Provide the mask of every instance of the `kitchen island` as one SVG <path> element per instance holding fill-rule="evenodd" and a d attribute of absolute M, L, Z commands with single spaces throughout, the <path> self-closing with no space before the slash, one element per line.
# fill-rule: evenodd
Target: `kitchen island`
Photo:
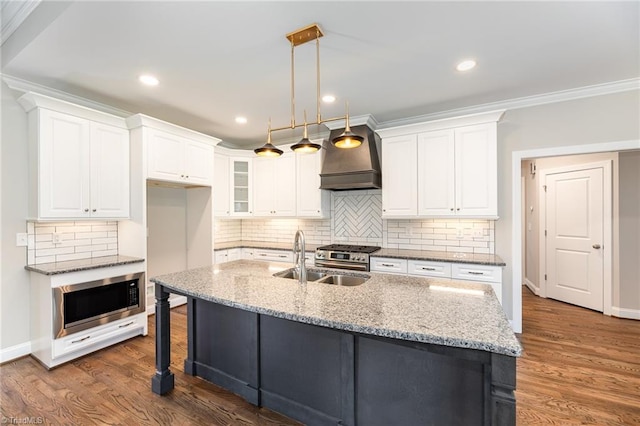
<path fill-rule="evenodd" d="M 359 286 L 345 287 L 313 282 L 301 285 L 295 280 L 273 277 L 274 273 L 292 267 L 288 264 L 243 260 L 153 278 L 156 288 L 156 373 L 152 380 L 152 391 L 162 395 L 173 389 L 174 377 L 169 368 L 169 292 L 188 296 L 188 352 L 184 372 L 202 377 L 241 396 L 253 404 L 267 407 L 308 424 L 457 424 L 500 425 L 515 424 L 515 360 L 522 350 L 490 286 L 473 283 L 369 273 L 371 278 Z"/>

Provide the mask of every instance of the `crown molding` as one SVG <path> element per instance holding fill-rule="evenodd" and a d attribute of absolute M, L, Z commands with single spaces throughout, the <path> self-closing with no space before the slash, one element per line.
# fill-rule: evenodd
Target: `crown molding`
<path fill-rule="evenodd" d="M 27 113 L 37 108 L 41 108 L 61 112 L 94 121 L 126 129 L 125 119 L 121 117 L 76 104 L 33 92 L 26 92 L 17 100 Z"/>
<path fill-rule="evenodd" d="M 1 6 L 2 10 L 2 24 L 0 32 L 0 46 L 4 44 L 17 29 L 37 7 L 41 2 L 41 0 L 24 0 L 20 1 L 3 1 Z"/>
<path fill-rule="evenodd" d="M 495 110 L 509 110 L 532 107 L 542 105 L 616 93 L 635 90 L 640 90 L 640 78 L 634 78 L 623 80 L 559 91 L 489 103 L 417 116 L 402 119 L 386 121 L 380 123 L 380 129 L 385 129 L 411 125 L 425 123 L 425 122 L 487 112 Z"/>
<path fill-rule="evenodd" d="M 142 114 L 136 114 L 126 118 L 126 124 L 130 130 L 142 127 L 146 127 L 156 129 L 182 137 L 208 144 L 214 146 L 221 142 L 221 139 L 208 135 L 149 116 Z"/>
<path fill-rule="evenodd" d="M 483 124 L 488 123 L 496 123 L 501 119 L 505 112 L 504 108 L 503 110 L 492 111 L 440 119 L 394 127 L 379 129 L 377 133 L 382 137 L 390 137 L 423 132 L 448 129 L 459 127 Z"/>
<path fill-rule="evenodd" d="M 8 87 L 14 90 L 25 93 L 32 92 L 71 103 L 102 112 L 124 118 L 132 115 L 134 113 L 81 97 L 34 83 L 15 77 L 6 74 L 2 74 L 2 80 L 6 83 Z"/>

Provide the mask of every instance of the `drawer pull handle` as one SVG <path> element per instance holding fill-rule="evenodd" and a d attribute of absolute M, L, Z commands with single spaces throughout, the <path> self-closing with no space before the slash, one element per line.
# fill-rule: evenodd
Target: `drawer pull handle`
<path fill-rule="evenodd" d="M 288 256 L 286 255 L 278 255 L 278 257 L 282 258 L 286 258 Z"/>
<path fill-rule="evenodd" d="M 83 338 L 76 340 L 75 340 L 71 342 L 72 344 L 79 343 L 86 340 L 90 338 L 92 336 L 88 335 L 90 336 L 87 336 Z"/>
<path fill-rule="evenodd" d="M 469 274 L 476 275 L 484 275 L 484 272 L 470 271 L 468 271 Z"/>
<path fill-rule="evenodd" d="M 124 328 L 129 326 L 135 323 L 133 322 L 135 321 L 131 321 L 131 322 L 124 324 L 120 325 L 119 328 Z"/>
<path fill-rule="evenodd" d="M 424 270 L 429 271 L 436 271 L 436 268 L 432 267 L 423 267 L 420 269 Z"/>
<path fill-rule="evenodd" d="M 264 253 L 263 253 L 259 253 L 259 256 L 263 256 L 264 257 L 268 255 Z"/>
<path fill-rule="evenodd" d="M 388 267 L 393 267 L 396 265 L 392 264 L 382 263 L 381 266 Z"/>

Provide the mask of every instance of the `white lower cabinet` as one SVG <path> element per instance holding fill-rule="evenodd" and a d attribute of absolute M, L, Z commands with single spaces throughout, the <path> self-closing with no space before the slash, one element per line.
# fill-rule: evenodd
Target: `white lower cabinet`
<path fill-rule="evenodd" d="M 94 351 L 100 348 L 98 346 L 103 347 L 115 343 L 115 341 L 120 341 L 124 338 L 131 337 L 142 334 L 147 324 L 147 317 L 146 313 L 142 313 L 100 326 L 91 329 L 86 331 L 73 334 L 53 340 L 52 359 L 58 359 L 73 354 L 84 349 L 90 349 Z"/>
<path fill-rule="evenodd" d="M 250 260 L 254 259 L 254 249 L 252 248 L 242 248 L 241 251 L 241 259 L 246 259 Z"/>
<path fill-rule="evenodd" d="M 293 252 L 291 251 L 276 250 L 270 249 L 254 249 L 254 259 L 257 260 L 269 261 L 286 262 L 293 262 Z"/>
<path fill-rule="evenodd" d="M 381 272 L 385 273 L 407 275 L 407 260 L 405 259 L 390 258 L 376 257 L 370 257 L 370 271 L 375 272 Z"/>
<path fill-rule="evenodd" d="M 498 266 L 474 264 L 467 264 L 421 260 L 375 257 L 370 257 L 370 268 L 371 272 L 379 272 L 393 274 L 406 275 L 420 277 L 429 277 L 470 281 L 491 285 L 499 302 L 502 303 L 502 267 Z"/>
<path fill-rule="evenodd" d="M 228 262 L 242 259 L 242 249 L 238 248 L 230 248 L 232 249 L 216 250 L 214 254 L 214 261 L 216 264 Z"/>
<path fill-rule="evenodd" d="M 451 278 L 462 280 L 476 281 L 491 284 L 498 299 L 502 304 L 502 267 L 488 265 L 466 264 L 452 264 Z"/>
<path fill-rule="evenodd" d="M 422 276 L 446 278 L 451 278 L 451 264 L 444 262 L 438 262 L 415 260 L 408 260 L 408 275 Z"/>

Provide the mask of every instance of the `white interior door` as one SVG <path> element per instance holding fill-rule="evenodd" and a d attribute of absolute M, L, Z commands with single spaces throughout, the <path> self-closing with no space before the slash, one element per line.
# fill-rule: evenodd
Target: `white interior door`
<path fill-rule="evenodd" d="M 603 168 L 592 168 L 551 174 L 546 175 L 546 223 L 547 227 L 546 250 L 547 279 L 546 288 L 547 297 L 603 312 L 604 265 L 603 256 L 604 227 L 603 180 Z"/>

